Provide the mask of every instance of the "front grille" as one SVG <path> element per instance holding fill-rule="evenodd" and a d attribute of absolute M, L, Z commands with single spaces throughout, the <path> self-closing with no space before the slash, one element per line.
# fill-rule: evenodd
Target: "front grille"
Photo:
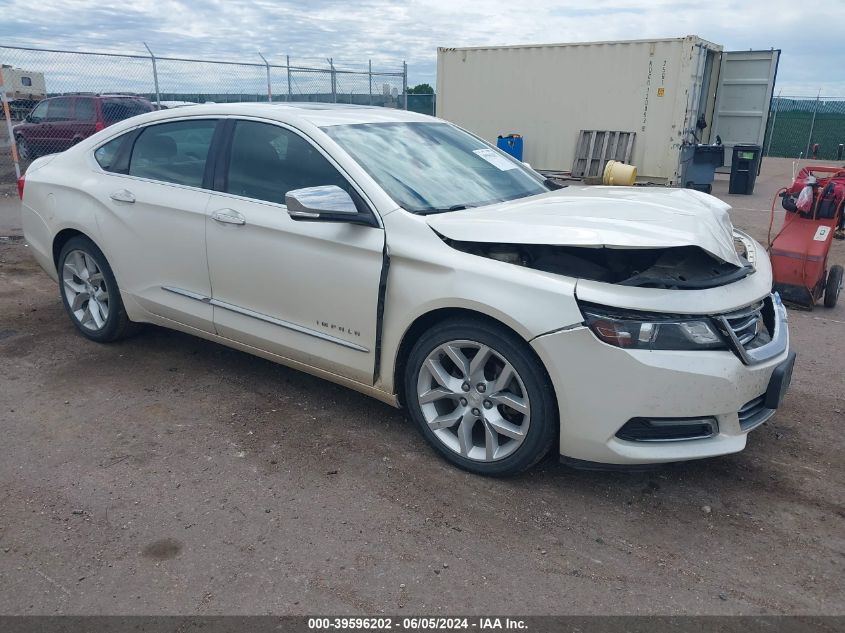
<path fill-rule="evenodd" d="M 770 419 L 774 414 L 776 410 L 765 407 L 765 394 L 764 394 L 746 403 L 738 412 L 740 428 L 744 431 L 749 431 Z"/>
<path fill-rule="evenodd" d="M 717 316 L 715 320 L 732 349 L 747 365 L 750 361 L 747 352 L 764 346 L 772 342 L 775 331 L 775 308 L 773 299 L 771 295 L 764 300 L 742 309 L 729 313 Z"/>
<path fill-rule="evenodd" d="M 742 346 L 745 347 L 757 338 L 760 333 L 765 331 L 762 314 L 764 303 L 762 301 L 754 305 L 729 314 L 723 315 L 726 322 Z"/>

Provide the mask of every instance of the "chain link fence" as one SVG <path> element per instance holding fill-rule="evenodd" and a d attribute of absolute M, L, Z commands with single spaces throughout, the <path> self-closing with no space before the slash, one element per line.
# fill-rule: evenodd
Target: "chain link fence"
<path fill-rule="evenodd" d="M 407 109 L 416 112 L 432 116 L 435 116 L 436 106 L 436 94 L 407 94 Z"/>
<path fill-rule="evenodd" d="M 804 157 L 832 160 L 845 160 L 845 98 L 780 96 L 773 98 L 764 148 L 765 154 L 769 156 L 797 158 Z"/>
<path fill-rule="evenodd" d="M 114 122 L 151 109 L 176 107 L 193 103 L 262 102 L 327 102 L 406 108 L 407 68 L 405 64 L 393 69 L 374 68 L 372 64 L 346 66 L 327 58 L 324 64 L 304 63 L 291 58 L 267 59 L 259 53 L 255 60 L 242 62 L 215 61 L 155 56 L 148 48 L 145 54 L 112 54 L 0 46 L 0 96 L 3 100 L 3 115 L 7 120 L 0 130 L 0 185 L 15 184 L 17 158 L 21 171 L 38 155 L 60 151 Z"/>

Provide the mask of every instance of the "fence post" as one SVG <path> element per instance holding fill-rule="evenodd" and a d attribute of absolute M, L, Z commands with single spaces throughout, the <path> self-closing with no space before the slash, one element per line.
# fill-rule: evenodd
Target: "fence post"
<path fill-rule="evenodd" d="M 331 71 L 331 84 L 332 102 L 335 103 L 337 102 L 336 81 L 336 72 L 333 63 L 333 58 L 329 58 L 329 60 Z"/>
<path fill-rule="evenodd" d="M 290 58 L 289 55 L 286 55 L 287 80 L 287 101 L 290 102 L 292 97 L 291 80 Z"/>
<path fill-rule="evenodd" d="M 144 45 L 150 55 L 152 62 L 154 85 L 156 96 L 156 101 L 159 111 L 161 108 L 161 104 L 159 86 L 157 71 L 157 65 L 155 56 L 145 41 Z"/>
<path fill-rule="evenodd" d="M 368 66 L 369 88 L 369 104 L 372 105 L 373 103 L 372 79 L 372 63 L 371 58 L 368 62 Z"/>
<path fill-rule="evenodd" d="M 778 95 L 775 100 L 775 108 L 772 117 L 771 126 L 770 126 L 768 142 L 765 154 L 768 157 L 770 153 L 772 141 L 775 131 L 775 126 L 777 115 L 779 108 L 782 91 L 781 90 L 781 94 Z"/>
<path fill-rule="evenodd" d="M 261 58 L 264 62 L 266 70 L 267 82 L 267 94 L 268 102 L 272 102 L 272 90 L 271 79 L 270 66 L 268 62 L 260 51 L 258 53 Z"/>
<path fill-rule="evenodd" d="M 5 87 L 3 81 L 3 74 L 0 70 L 0 100 L 2 104 L 10 144 L 12 159 L 14 164 L 16 179 L 20 178 L 21 174 L 16 140 L 14 136 L 11 120 L 11 114 Z"/>
<path fill-rule="evenodd" d="M 403 60 L 403 106 L 404 110 L 408 110 L 408 92 L 407 69 L 407 62 Z"/>
<path fill-rule="evenodd" d="M 805 154 L 808 158 L 810 155 L 810 147 L 812 140 L 814 129 L 814 125 L 819 104 L 820 94 L 821 89 L 819 89 L 815 103 L 808 139 Z"/>

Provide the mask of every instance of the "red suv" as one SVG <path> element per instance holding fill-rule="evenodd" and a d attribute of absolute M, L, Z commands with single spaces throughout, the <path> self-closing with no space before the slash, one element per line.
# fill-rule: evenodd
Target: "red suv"
<path fill-rule="evenodd" d="M 63 151 L 79 141 L 112 124 L 136 115 L 152 111 L 154 107 L 147 99 L 135 96 L 111 95 L 71 95 L 48 98 L 42 101 L 32 110 L 23 123 L 15 126 L 14 133 L 20 157 L 27 160 L 41 155 Z"/>

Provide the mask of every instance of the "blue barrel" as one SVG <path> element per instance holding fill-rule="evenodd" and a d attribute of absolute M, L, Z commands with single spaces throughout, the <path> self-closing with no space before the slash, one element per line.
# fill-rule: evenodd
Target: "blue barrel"
<path fill-rule="evenodd" d="M 509 154 L 521 162 L 523 157 L 523 137 L 519 134 L 512 134 L 514 133 L 503 136 L 501 135 L 497 137 L 497 147 Z"/>

